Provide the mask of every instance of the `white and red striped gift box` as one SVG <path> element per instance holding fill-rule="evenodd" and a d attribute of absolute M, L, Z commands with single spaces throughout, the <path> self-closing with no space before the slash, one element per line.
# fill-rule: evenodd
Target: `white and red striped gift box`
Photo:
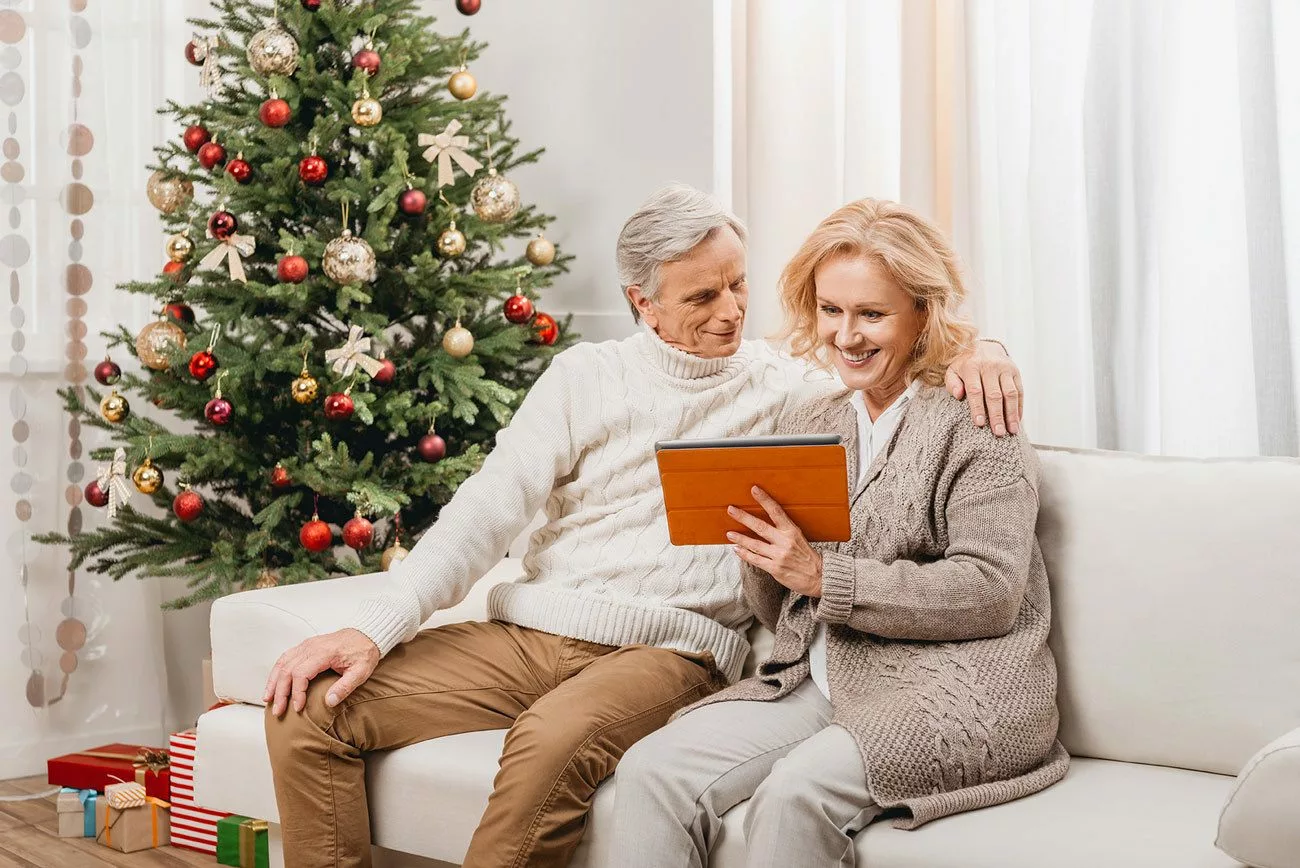
<path fill-rule="evenodd" d="M 196 745 L 196 731 L 192 729 L 169 736 L 169 748 L 171 759 L 171 820 L 170 845 L 215 855 L 217 842 L 216 823 L 229 813 L 208 810 L 197 805 L 194 799 L 194 760 Z"/>

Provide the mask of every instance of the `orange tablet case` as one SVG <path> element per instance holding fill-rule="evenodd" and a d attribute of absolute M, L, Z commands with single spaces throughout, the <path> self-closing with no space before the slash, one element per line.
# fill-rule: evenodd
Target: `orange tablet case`
<path fill-rule="evenodd" d="M 845 446 L 837 445 L 788 445 L 657 449 L 657 459 L 665 501 L 671 543 L 678 546 L 730 544 L 725 535 L 729 531 L 751 532 L 727 514 L 727 506 L 734 505 L 766 520 L 766 512 L 754 499 L 750 490 L 756 484 L 773 497 L 810 541 L 847 541 L 850 536 L 849 503 Z"/>

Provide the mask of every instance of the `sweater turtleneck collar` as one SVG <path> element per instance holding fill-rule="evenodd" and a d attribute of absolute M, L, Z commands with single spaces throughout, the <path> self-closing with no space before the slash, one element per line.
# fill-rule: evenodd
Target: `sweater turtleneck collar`
<path fill-rule="evenodd" d="M 705 358 L 685 352 L 667 344 L 649 326 L 643 326 L 645 353 L 651 366 L 673 379 L 699 381 L 711 378 L 719 378 L 739 370 L 744 366 L 747 353 L 743 344 L 731 357 Z"/>

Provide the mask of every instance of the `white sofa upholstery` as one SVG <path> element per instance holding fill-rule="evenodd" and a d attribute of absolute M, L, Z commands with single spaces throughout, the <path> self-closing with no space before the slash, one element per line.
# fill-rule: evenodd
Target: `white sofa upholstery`
<path fill-rule="evenodd" d="M 1242 768 L 1260 749 L 1300 727 L 1300 555 L 1294 545 L 1300 522 L 1300 462 L 1280 459 L 1198 461 L 1040 448 L 1044 477 L 1038 533 L 1053 585 L 1053 644 L 1060 675 L 1061 739 L 1076 759 L 1064 781 L 1031 798 L 934 822 L 912 833 L 875 823 L 858 836 L 857 853 L 869 868 L 1230 868 L 1242 864 L 1215 848 L 1221 814 Z M 216 693 L 240 703 L 210 712 L 199 720 L 196 796 L 206 806 L 277 820 L 262 726 L 261 692 L 269 668 L 281 651 L 309 635 L 340 627 L 361 600 L 388 580 L 382 574 L 237 594 L 218 601 L 211 612 Z M 368 773 L 374 839 L 398 865 L 397 851 L 457 864 L 489 795 L 503 732 L 484 732 L 437 739 L 371 758 Z M 1251 812 L 1248 837 L 1259 853 L 1274 854 L 1300 820 L 1300 804 L 1238 799 Z M 611 866 L 605 854 L 615 779 L 602 785 L 576 866 Z M 430 618 L 430 625 L 482 617 L 487 588 L 518 575 L 518 561 L 503 561 L 460 606 Z M 743 804 L 730 813 L 710 864 L 722 868 L 744 865 Z M 1292 868 L 1296 863 L 1259 862 L 1267 868 Z"/>

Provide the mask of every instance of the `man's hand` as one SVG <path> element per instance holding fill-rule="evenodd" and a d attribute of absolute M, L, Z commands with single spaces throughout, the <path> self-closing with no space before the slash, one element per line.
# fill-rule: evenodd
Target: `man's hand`
<path fill-rule="evenodd" d="M 341 676 L 330 689 L 325 702 L 331 707 L 338 705 L 354 690 L 368 679 L 375 669 L 381 657 L 378 647 L 364 634 L 354 628 L 346 628 L 335 632 L 313 637 L 286 651 L 279 659 L 270 674 L 264 693 L 263 702 L 272 704 L 272 712 L 277 718 L 284 714 L 291 701 L 294 712 L 301 712 L 305 706 L 308 685 L 311 679 L 330 668 Z"/>
<path fill-rule="evenodd" d="M 728 539 L 735 544 L 735 552 L 744 561 L 769 573 L 776 581 L 797 593 L 812 597 L 820 597 L 822 584 L 822 559 L 820 554 L 810 546 L 799 527 L 792 522 L 779 504 L 761 488 L 755 486 L 752 490 L 753 497 L 764 509 L 771 520 L 770 524 L 734 506 L 727 507 L 729 515 L 753 531 L 756 538 L 733 532 L 727 534 Z"/>
<path fill-rule="evenodd" d="M 997 437 L 1018 433 L 1023 414 L 1024 398 L 1019 370 L 1001 345 L 992 341 L 978 341 L 974 351 L 956 359 L 946 373 L 946 387 L 956 399 L 967 401 L 974 426 L 981 427 L 988 423 Z"/>

